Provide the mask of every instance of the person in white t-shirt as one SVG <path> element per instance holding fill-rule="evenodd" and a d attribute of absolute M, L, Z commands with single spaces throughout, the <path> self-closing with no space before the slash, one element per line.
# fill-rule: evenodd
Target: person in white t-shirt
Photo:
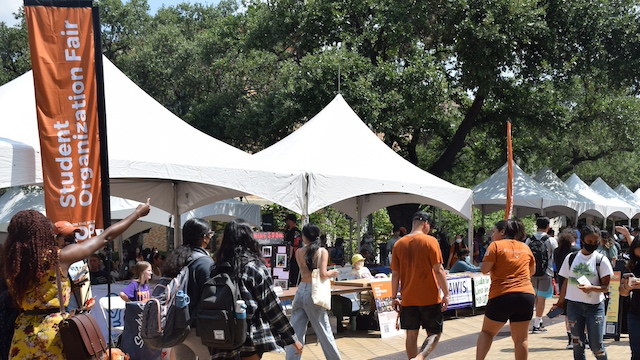
<path fill-rule="evenodd" d="M 553 306 L 552 310 L 558 307 L 564 308 L 570 325 L 573 344 L 574 360 L 580 360 L 585 359 L 585 335 L 584 330 L 586 325 L 590 348 L 598 360 L 606 360 L 607 356 L 603 341 L 604 324 L 605 318 L 604 293 L 608 292 L 610 278 L 613 273 L 611 264 L 606 256 L 596 252 L 600 239 L 600 231 L 596 226 L 588 225 L 581 230 L 581 250 L 571 254 L 566 257 L 558 274 L 566 279 L 563 284 L 558 302 Z"/>

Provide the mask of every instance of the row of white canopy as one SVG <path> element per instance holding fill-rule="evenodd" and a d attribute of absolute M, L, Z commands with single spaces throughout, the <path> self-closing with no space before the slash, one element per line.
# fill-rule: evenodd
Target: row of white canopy
<path fill-rule="evenodd" d="M 557 177 L 550 169 L 544 168 L 532 177 L 526 174 L 518 165 L 514 163 L 513 192 L 514 214 L 519 217 L 535 213 L 540 213 L 551 217 L 560 215 L 564 215 L 576 220 L 580 217 L 589 216 L 601 218 L 624 219 L 640 218 L 640 189 L 634 194 L 624 184 L 620 184 L 613 190 L 602 178 L 598 178 L 589 186 L 574 173 L 564 182 Z M 490 177 L 473 188 L 474 196 L 474 205 L 486 213 L 504 209 L 506 200 L 507 164 L 505 164 Z"/>
<path fill-rule="evenodd" d="M 111 194 L 122 198 L 143 201 L 150 196 L 154 207 L 173 214 L 181 214 L 221 200 L 247 195 L 255 195 L 276 203 L 304 216 L 330 205 L 359 221 L 378 209 L 397 204 L 410 203 L 430 204 L 452 212 L 470 221 L 474 204 L 485 212 L 505 209 L 506 165 L 472 190 L 454 185 L 428 173 L 405 160 L 378 138 L 339 95 L 318 114 L 284 139 L 259 153 L 251 155 L 204 134 L 174 115 L 142 90 L 105 58 L 104 65 Z M 623 192 L 622 197 L 599 178 L 589 187 L 574 174 L 564 184 L 550 170 L 544 169 L 533 180 L 515 165 L 514 200 L 515 214 L 520 216 L 536 212 L 567 215 L 575 218 L 586 215 L 604 217 L 631 218 L 640 216 L 640 201 L 625 187 L 615 189 Z M 0 188 L 42 184 L 42 174 L 32 71 L 0 87 Z"/>

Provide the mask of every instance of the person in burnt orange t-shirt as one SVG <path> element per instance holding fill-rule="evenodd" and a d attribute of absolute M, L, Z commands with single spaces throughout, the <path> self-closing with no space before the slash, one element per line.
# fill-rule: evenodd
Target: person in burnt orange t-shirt
<path fill-rule="evenodd" d="M 513 340 L 516 360 L 527 359 L 528 355 L 528 327 L 533 314 L 533 309 L 535 301 L 535 293 L 530 278 L 535 269 L 535 260 L 529 247 L 523 242 L 526 236 L 522 222 L 518 220 L 504 220 L 497 222 L 493 230 L 493 241 L 487 249 L 481 267 L 481 273 L 490 273 L 491 279 L 489 298 L 486 308 L 482 329 L 477 341 L 476 360 L 485 358 L 491 346 L 493 339 L 508 320 L 510 324 L 511 334 Z"/>
<path fill-rule="evenodd" d="M 443 260 L 438 241 L 433 237 L 429 235 L 431 228 L 431 220 L 429 214 L 419 211 L 413 215 L 412 232 L 396 242 L 393 249 L 391 266 L 392 272 L 392 304 L 395 310 L 400 313 L 400 320 L 401 328 L 406 330 L 406 350 L 408 358 L 421 360 L 427 357 L 435 348 L 442 332 L 444 318 L 442 312 L 446 310 L 449 302 L 449 293 L 443 264 Z M 419 352 L 417 346 L 417 339 L 420 326 L 426 329 L 427 336 Z M 396 296 L 400 287 L 401 299 Z M 440 297 L 440 289 L 444 296 Z"/>

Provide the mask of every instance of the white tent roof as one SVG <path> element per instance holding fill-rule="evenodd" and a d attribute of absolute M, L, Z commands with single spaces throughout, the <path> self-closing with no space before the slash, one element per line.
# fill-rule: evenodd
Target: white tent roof
<path fill-rule="evenodd" d="M 587 198 L 574 191 L 551 171 L 548 167 L 544 167 L 532 178 L 538 182 L 538 183 L 570 200 L 576 201 L 576 210 L 578 217 L 583 214 L 600 217 L 605 217 L 606 207 L 603 205 L 597 205 Z M 548 214 L 550 212 L 544 211 Z"/>
<path fill-rule="evenodd" d="M 600 195 L 585 183 L 574 173 L 565 182 L 572 190 L 589 199 L 597 205 L 606 206 L 605 217 L 615 217 L 620 219 L 629 218 L 631 217 L 626 213 L 631 211 L 628 205 L 621 207 L 613 203 L 608 199 Z"/>
<path fill-rule="evenodd" d="M 111 187 L 111 194 L 144 202 L 150 196 L 154 206 L 173 213 L 181 213 L 217 201 L 243 195 L 252 194 L 270 200 L 297 212 L 301 212 L 303 203 L 304 176 L 300 173 L 277 172 L 266 164 L 259 163 L 248 154 L 202 133 L 171 113 L 136 85 L 107 59 L 103 57 Z M 32 71 L 0 87 L 0 107 L 3 113 L 0 122 L 1 133 L 0 146 L 0 188 L 42 183 L 42 176 Z"/>
<path fill-rule="evenodd" d="M 575 215 L 576 202 L 550 190 L 538 183 L 525 173 L 518 165 L 514 163 L 513 168 L 514 172 L 513 183 L 513 214 L 517 216 L 523 216 L 549 209 L 556 211 L 562 211 L 562 213 Z M 495 172 L 488 178 L 473 188 L 474 196 L 474 206 L 478 207 L 485 213 L 489 213 L 505 209 L 506 205 L 507 162 L 502 167 Z"/>
<path fill-rule="evenodd" d="M 383 143 L 367 126 L 350 107 L 341 95 L 337 95 L 332 102 L 319 113 L 296 131 L 272 146 L 254 155 L 256 159 L 271 163 L 281 162 L 285 166 L 290 166 L 289 172 L 302 171 L 308 174 L 308 202 L 305 214 L 309 214 L 330 205 L 356 219 L 359 214 L 361 220 L 367 215 L 383 207 L 405 203 L 417 203 L 433 205 L 453 212 L 467 219 L 471 217 L 472 192 L 468 189 L 456 186 L 428 173 L 407 161 Z"/>
<path fill-rule="evenodd" d="M 13 187 L 0 197 L 0 232 L 6 232 L 9 223 L 11 219 L 17 212 L 28 209 L 36 210 L 46 215 L 43 192 L 40 190 L 26 192 L 18 187 Z M 137 221 L 122 234 L 124 239 L 157 225 L 169 226 L 171 215 L 167 212 L 152 206 L 149 214 Z M 112 219 L 122 219 L 129 215 L 141 203 L 134 201 L 112 196 L 110 202 Z"/>
<path fill-rule="evenodd" d="M 623 184 L 621 183 L 613 190 L 617 193 L 629 203 L 639 208 L 640 208 L 640 195 L 638 195 L 634 193 L 627 187 Z"/>
<path fill-rule="evenodd" d="M 219 221 L 224 222 L 228 222 L 236 218 L 242 218 L 252 225 L 257 227 L 261 225 L 262 220 L 261 215 L 261 205 L 245 203 L 234 199 L 227 199 L 195 209 L 181 215 L 181 220 L 183 225 L 188 219 L 195 218 L 201 218 L 207 220 Z"/>
<path fill-rule="evenodd" d="M 640 209 L 636 205 L 632 205 L 610 187 L 602 178 L 598 177 L 590 186 L 595 192 L 606 198 L 611 202 L 612 206 L 616 206 L 621 208 L 625 210 L 625 213 L 629 219 L 630 218 L 639 213 Z"/>

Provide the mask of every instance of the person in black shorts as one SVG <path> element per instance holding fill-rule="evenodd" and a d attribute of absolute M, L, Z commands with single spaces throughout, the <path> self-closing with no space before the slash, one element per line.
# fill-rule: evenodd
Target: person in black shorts
<path fill-rule="evenodd" d="M 530 248 L 523 241 L 525 237 L 524 226 L 520 220 L 503 220 L 496 223 L 493 232 L 493 241 L 487 248 L 481 267 L 481 273 L 490 273 L 491 279 L 489 298 L 486 308 L 482 329 L 477 341 L 476 360 L 485 359 L 490 349 L 493 339 L 502 328 L 506 322 L 510 322 L 511 335 L 514 343 L 515 360 L 523 360 L 528 358 L 528 327 L 532 316 L 535 299 L 535 293 L 530 280 L 531 275 L 535 270 L 535 260 Z"/>

